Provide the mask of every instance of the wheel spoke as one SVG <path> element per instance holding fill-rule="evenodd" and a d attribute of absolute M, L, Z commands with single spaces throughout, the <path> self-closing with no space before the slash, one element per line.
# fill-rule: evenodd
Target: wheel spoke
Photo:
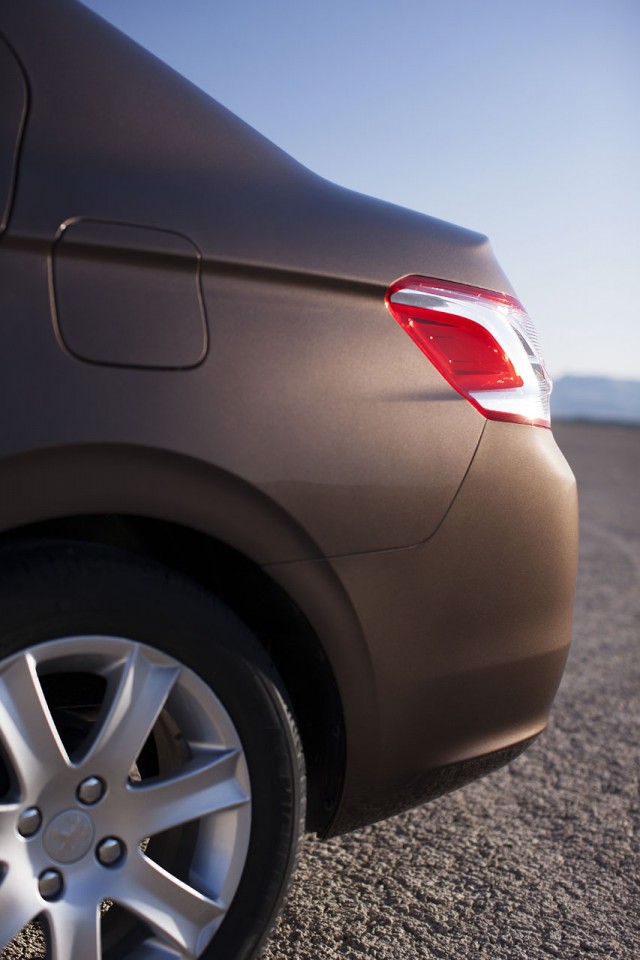
<path fill-rule="evenodd" d="M 0 673 L 0 735 L 7 758 L 19 780 L 22 793 L 29 787 L 36 790 L 62 767 L 68 767 L 69 760 L 54 723 L 36 672 L 34 658 L 29 653 L 12 660 Z"/>
<path fill-rule="evenodd" d="M 29 884 L 20 875 L 18 871 L 9 869 L 0 880 L 0 951 L 39 913 L 41 906 L 36 901 L 35 894 L 33 897 L 29 896 Z"/>
<path fill-rule="evenodd" d="M 198 819 L 208 814 L 225 810 L 248 803 L 249 798 L 235 778 L 239 750 L 205 750 L 187 766 L 168 779 L 157 782 L 143 783 L 131 788 L 130 795 L 132 814 L 140 824 L 141 837 L 150 836 L 172 827 Z"/>
<path fill-rule="evenodd" d="M 16 824 L 20 810 L 21 805 L 17 803 L 12 803 L 4 804 L 0 803 L 0 864 L 3 864 L 3 855 L 6 855 L 9 844 L 16 838 Z"/>
<path fill-rule="evenodd" d="M 9 877 L 15 877 L 16 863 L 24 852 L 24 848 L 16 829 L 20 808 L 19 804 L 0 805 L 0 931 L 2 927 L 4 916 L 3 898 L 9 896 Z M 8 868 L 13 864 L 14 870 L 9 875 Z"/>
<path fill-rule="evenodd" d="M 100 917 L 98 908 L 92 910 L 60 901 L 53 909 L 45 912 L 49 935 L 51 960 L 101 960 L 102 956 L 100 929 Z"/>
<path fill-rule="evenodd" d="M 84 760 L 102 771 L 127 777 L 138 756 L 180 673 L 180 667 L 157 664 L 148 659 L 138 645 L 134 645 L 126 659 L 120 663 L 109 685 L 114 690 L 106 706 L 106 715 L 96 725 L 97 729 Z"/>
<path fill-rule="evenodd" d="M 219 903 L 203 895 L 169 874 L 158 865 L 140 854 L 129 861 L 126 871 L 111 897 L 145 922 L 159 939 L 177 948 L 189 957 L 196 958 L 211 935 L 213 925 L 226 912 Z"/>

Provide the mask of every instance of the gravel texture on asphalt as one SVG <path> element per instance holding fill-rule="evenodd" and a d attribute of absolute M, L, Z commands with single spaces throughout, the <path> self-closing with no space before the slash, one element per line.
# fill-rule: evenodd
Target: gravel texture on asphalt
<path fill-rule="evenodd" d="M 322 960 L 336 958 L 383 960 L 526 960 L 592 958 L 640 959 L 640 802 L 638 776 L 640 655 L 640 428 L 561 424 L 553 432 L 577 475 L 581 494 L 582 537 L 573 649 L 548 730 L 524 755 L 504 770 L 428 805 L 351 835 L 323 843 L 308 839 L 291 895 L 262 960 Z M 0 956 L 0 960 L 23 960 L 43 956 L 36 941 L 22 939 Z"/>
<path fill-rule="evenodd" d="M 553 432 L 578 478 L 581 502 L 581 551 L 573 649 L 547 732 L 524 755 L 502 771 L 425 806 L 354 834 L 324 843 L 308 840 L 291 895 L 263 960 L 318 960 L 322 958 L 477 960 L 527 960 L 589 958 L 640 959 L 640 798 L 639 793 L 640 665 L 640 428 L 561 423 Z"/>

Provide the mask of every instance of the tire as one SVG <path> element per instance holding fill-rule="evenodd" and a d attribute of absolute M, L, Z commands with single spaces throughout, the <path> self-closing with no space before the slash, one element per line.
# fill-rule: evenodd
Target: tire
<path fill-rule="evenodd" d="M 0 567 L 0 952 L 32 919 L 40 922 L 51 960 L 166 960 L 177 957 L 242 960 L 255 956 L 283 901 L 295 862 L 304 821 L 304 770 L 299 738 L 272 663 L 245 625 L 214 597 L 181 575 L 138 557 L 101 545 L 24 542 L 5 548 Z"/>

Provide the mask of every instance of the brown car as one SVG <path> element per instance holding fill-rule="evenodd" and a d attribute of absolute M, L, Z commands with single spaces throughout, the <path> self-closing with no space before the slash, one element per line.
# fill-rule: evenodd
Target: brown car
<path fill-rule="evenodd" d="M 575 482 L 549 430 L 549 386 L 533 327 L 481 235 L 340 188 L 317 177 L 74 0 L 22 0 L 3 4 L 0 16 L 0 375 L 4 409 L 0 450 L 0 950 L 32 919 L 40 919 L 53 960 L 253 957 L 281 904 L 304 829 L 329 837 L 418 804 L 481 776 L 519 754 L 545 727 L 569 644 L 576 556 Z"/>

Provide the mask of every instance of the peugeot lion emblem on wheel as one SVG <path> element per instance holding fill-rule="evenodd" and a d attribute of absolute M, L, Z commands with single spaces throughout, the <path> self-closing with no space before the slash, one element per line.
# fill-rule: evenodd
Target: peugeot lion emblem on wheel
<path fill-rule="evenodd" d="M 44 845 L 51 858 L 62 863 L 69 863 L 77 861 L 89 851 L 94 833 L 92 822 L 87 815 L 79 811 L 68 810 L 61 813 L 52 820 L 45 833 Z"/>

